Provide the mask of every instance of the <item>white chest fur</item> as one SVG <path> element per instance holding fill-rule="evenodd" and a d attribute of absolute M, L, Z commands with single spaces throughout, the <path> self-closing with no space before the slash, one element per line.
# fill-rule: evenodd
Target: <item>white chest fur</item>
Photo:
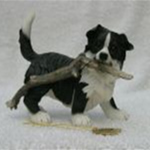
<path fill-rule="evenodd" d="M 93 108 L 99 104 L 105 101 L 109 101 L 111 99 L 113 92 L 116 79 L 112 76 L 106 73 L 100 72 L 101 71 L 96 71 L 93 69 L 85 68 L 82 73 L 82 76 L 80 82 L 83 82 L 88 84 L 84 89 L 83 87 L 83 92 L 87 94 L 88 102 L 86 106 L 85 110 L 88 110 Z"/>

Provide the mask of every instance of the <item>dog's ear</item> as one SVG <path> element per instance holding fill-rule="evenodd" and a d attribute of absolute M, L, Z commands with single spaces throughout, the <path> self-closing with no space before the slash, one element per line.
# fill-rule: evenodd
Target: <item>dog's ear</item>
<path fill-rule="evenodd" d="M 103 28 L 99 23 L 97 26 L 90 30 L 86 33 L 86 37 L 89 39 L 92 39 L 96 37 L 100 32 Z"/>
<path fill-rule="evenodd" d="M 122 44 L 126 51 L 127 50 L 133 50 L 134 48 L 134 47 L 128 40 L 126 35 L 124 34 L 120 34 L 120 39 Z"/>

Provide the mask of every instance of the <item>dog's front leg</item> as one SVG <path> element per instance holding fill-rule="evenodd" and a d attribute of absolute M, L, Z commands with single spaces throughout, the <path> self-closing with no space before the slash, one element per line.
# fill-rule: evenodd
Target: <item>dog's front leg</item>
<path fill-rule="evenodd" d="M 100 104 L 104 112 L 108 118 L 115 120 L 115 119 L 120 120 L 128 120 L 129 116 L 126 112 L 119 109 L 118 108 L 116 104 L 115 103 L 115 102 L 113 98 L 110 99 L 112 100 L 105 102 L 104 102 Z"/>
<path fill-rule="evenodd" d="M 76 89 L 74 95 L 72 107 L 72 121 L 73 125 L 82 126 L 87 126 L 91 125 L 91 121 L 89 117 L 84 114 L 84 110 L 85 110 L 88 99 L 87 100 L 86 95 L 87 94 L 83 93 L 81 83 Z"/>

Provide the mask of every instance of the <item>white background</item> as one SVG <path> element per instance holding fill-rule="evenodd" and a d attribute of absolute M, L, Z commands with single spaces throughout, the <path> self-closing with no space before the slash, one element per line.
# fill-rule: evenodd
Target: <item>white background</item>
<path fill-rule="evenodd" d="M 11 1 L 3 2 L 1 0 L 0 5 L 0 150 L 9 149 L 13 150 L 22 149 L 100 149 L 150 149 L 150 2 L 146 1 L 62 1 L 41 1 L 33 1 L 27 2 L 23 1 L 19 2 Z M 35 50 L 39 53 L 55 51 L 61 53 L 74 57 L 84 50 L 87 41 L 85 35 L 88 30 L 99 24 L 120 33 L 126 33 L 130 42 L 135 46 L 134 50 L 128 53 L 124 68 L 123 70 L 134 75 L 134 79 L 132 81 L 118 80 L 115 90 L 114 96 L 119 107 L 129 113 L 130 117 L 128 121 L 114 121 L 107 119 L 99 107 L 98 107 L 87 113 L 92 119 L 94 125 L 101 127 L 118 127 L 122 129 L 122 133 L 117 136 L 109 137 L 97 136 L 88 131 L 81 131 L 69 130 L 47 127 L 33 127 L 24 124 L 25 120 L 30 116 L 22 101 L 16 111 L 11 111 L 5 106 L 5 102 L 11 98 L 23 83 L 24 78 L 24 74 L 30 63 L 23 59 L 20 53 L 18 41 L 18 32 L 25 17 L 30 11 L 36 11 L 36 18 L 33 25 L 32 36 L 32 43 Z M 71 120 L 70 110 L 58 102 L 44 97 L 41 105 L 50 113 L 54 121 L 67 122 Z"/>

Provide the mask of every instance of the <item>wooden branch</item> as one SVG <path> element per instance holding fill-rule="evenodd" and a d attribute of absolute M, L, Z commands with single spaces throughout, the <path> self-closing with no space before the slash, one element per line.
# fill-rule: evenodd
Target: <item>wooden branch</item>
<path fill-rule="evenodd" d="M 79 70 L 86 66 L 87 67 L 93 68 L 100 71 L 108 73 L 117 78 L 122 78 L 128 80 L 132 79 L 134 77 L 131 75 L 126 73 L 115 69 L 107 65 L 101 64 L 94 61 L 84 56 L 84 54 L 80 54 L 70 65 L 59 69 L 55 71 L 48 74 L 35 76 L 31 76 L 29 81 L 19 89 L 12 99 L 10 101 L 6 102 L 6 105 L 11 109 L 17 109 L 17 107 L 22 96 L 25 96 L 28 90 L 34 87 L 45 84 L 53 83 L 60 80 L 66 79 L 70 77 L 75 77 L 75 78 L 79 76 Z"/>
<path fill-rule="evenodd" d="M 102 128 L 90 126 L 75 126 L 71 124 L 66 122 L 66 123 L 57 122 L 43 123 L 37 123 L 31 122 L 30 120 L 28 121 L 27 121 L 23 124 L 28 125 L 34 126 L 45 127 L 53 127 L 63 129 L 79 130 L 82 131 L 89 131 L 93 133 L 93 134 L 107 136 L 114 136 L 119 134 L 119 132 L 120 134 L 122 130 L 119 128 Z"/>

